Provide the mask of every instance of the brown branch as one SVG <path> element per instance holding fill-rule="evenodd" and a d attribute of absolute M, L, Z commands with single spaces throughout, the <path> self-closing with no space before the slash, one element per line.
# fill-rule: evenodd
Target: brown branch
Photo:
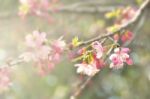
<path fill-rule="evenodd" d="M 137 21 L 144 11 L 144 9 L 146 9 L 150 4 L 150 0 L 146 0 L 141 6 L 138 10 L 135 15 L 132 19 L 133 20 L 131 20 L 124 24 L 117 30 L 116 31 L 111 33 L 107 33 L 106 35 L 100 36 L 84 42 L 83 43 L 79 45 L 79 47 L 82 46 L 87 45 L 93 42 L 94 41 L 100 40 L 104 38 L 109 37 L 115 34 L 116 33 L 117 33 L 133 24 L 133 23 Z M 78 89 L 78 90 L 73 93 L 70 97 L 70 99 L 77 99 L 77 98 L 85 88 L 91 80 L 94 76 L 95 77 L 95 75 L 90 77 L 89 76 L 85 82 L 83 82 L 83 83 Z M 113 47 L 111 47 L 109 51 L 108 51 L 105 59 L 106 61 L 106 59 L 113 49 Z M 96 76 L 98 74 L 97 72 Z"/>
<path fill-rule="evenodd" d="M 126 6 L 122 4 L 120 5 L 107 5 L 107 6 L 103 4 L 100 3 L 102 2 L 94 2 L 88 1 L 90 2 L 78 2 L 73 4 L 67 5 L 65 5 L 59 8 L 56 9 L 59 10 L 55 13 L 78 13 L 76 14 L 80 13 L 78 14 L 86 13 L 90 14 L 97 13 L 103 13 L 111 11 L 117 8 L 119 8 L 124 6 Z M 0 19 L 5 19 L 15 17 L 19 16 L 18 15 L 18 9 L 17 11 L 9 12 L 1 12 L 0 15 Z M 55 11 L 49 10 L 48 13 L 53 14 L 54 12 Z"/>
<path fill-rule="evenodd" d="M 91 14 L 96 13 L 103 13 L 111 11 L 117 8 L 120 8 L 122 6 L 114 6 L 116 7 L 112 6 L 86 6 L 82 7 L 70 6 L 65 6 L 61 8 L 58 8 L 58 12 L 63 13 L 82 13 L 80 14 L 85 13 Z"/>
<path fill-rule="evenodd" d="M 101 36 L 96 37 L 84 42 L 80 43 L 79 47 L 87 45 L 95 41 L 96 41 L 100 40 L 109 36 L 111 36 L 117 33 L 126 28 L 130 26 L 137 21 L 144 11 L 142 11 L 148 7 L 150 3 L 149 4 L 150 0 L 146 0 L 141 6 L 138 10 L 133 18 L 126 23 L 123 24 L 119 27 L 120 28 L 115 31 L 110 33 L 109 32 L 104 35 L 99 35 Z"/>
<path fill-rule="evenodd" d="M 64 6 L 58 9 L 60 13 L 61 12 L 78 13 L 89 13 L 93 14 L 94 13 L 104 13 L 110 11 L 111 11 L 117 8 L 121 8 L 125 6 L 126 6 L 126 4 L 114 5 L 116 4 L 111 4 L 111 7 L 110 4 L 105 4 L 101 2 L 97 1 L 85 1 L 87 2 L 83 1 L 85 2 L 78 2 L 73 4 L 67 5 Z"/>
<path fill-rule="evenodd" d="M 16 58 L 18 59 L 8 60 L 4 63 L 6 64 L 0 65 L 0 68 L 11 67 L 19 64 L 24 62 L 24 60 L 20 58 Z"/>

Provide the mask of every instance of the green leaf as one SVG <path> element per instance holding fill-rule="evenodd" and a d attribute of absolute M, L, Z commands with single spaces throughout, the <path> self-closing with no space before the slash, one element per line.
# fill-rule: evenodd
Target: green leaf
<path fill-rule="evenodd" d="M 116 9 L 116 10 L 109 12 L 105 14 L 105 17 L 109 19 L 111 18 L 115 18 L 120 16 L 121 12 L 121 9 Z"/>
<path fill-rule="evenodd" d="M 75 47 L 77 47 L 81 42 L 80 43 L 78 37 L 74 37 L 72 40 L 72 45 Z"/>

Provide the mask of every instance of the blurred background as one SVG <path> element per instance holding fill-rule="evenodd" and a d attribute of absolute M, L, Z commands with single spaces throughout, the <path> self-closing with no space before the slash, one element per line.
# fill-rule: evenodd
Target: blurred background
<path fill-rule="evenodd" d="M 0 64 L 4 63 L 6 59 L 14 59 L 22 53 L 25 49 L 24 38 L 27 34 L 31 34 L 34 30 L 38 29 L 47 33 L 49 39 L 56 39 L 63 35 L 65 40 L 69 43 L 74 36 L 78 36 L 82 40 L 86 40 L 95 36 L 100 35 L 101 32 L 104 32 L 104 27 L 111 26 L 114 22 L 111 20 L 107 20 L 104 16 L 105 10 L 102 9 L 102 12 L 89 9 L 98 7 L 105 8 L 110 7 L 115 8 L 121 6 L 134 6 L 139 7 L 139 3 L 143 0 L 60 0 L 62 6 L 67 6 L 75 4 L 79 4 L 78 9 L 76 10 L 58 12 L 54 13 L 50 13 L 51 19 L 54 21 L 50 22 L 43 18 L 38 17 L 33 15 L 27 15 L 24 20 L 18 16 L 19 0 L 0 0 Z M 131 54 L 134 61 L 134 66 L 126 66 L 122 69 L 118 70 L 113 70 L 105 69 L 100 72 L 80 95 L 79 99 L 150 99 L 150 43 L 150 15 L 148 10 L 143 15 L 139 23 L 130 28 L 137 34 L 134 40 L 129 46 L 132 50 Z M 25 64 L 20 64 L 12 67 L 13 71 L 12 78 L 12 86 L 10 86 L 9 90 L 0 93 L 0 99 L 69 99 L 69 94 L 75 89 L 73 89 L 76 84 L 80 82 L 79 75 L 76 74 L 76 69 L 70 61 L 65 57 L 55 68 L 49 75 L 42 77 L 38 75 L 32 63 Z M 81 8 L 82 9 L 88 9 L 90 10 L 82 11 L 77 10 Z"/>

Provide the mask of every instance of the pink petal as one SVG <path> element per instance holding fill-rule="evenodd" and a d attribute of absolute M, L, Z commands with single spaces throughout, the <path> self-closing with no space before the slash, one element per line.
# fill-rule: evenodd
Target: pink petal
<path fill-rule="evenodd" d="M 97 50 L 102 51 L 103 51 L 103 48 L 101 44 L 97 41 L 96 41 L 92 43 L 92 47 Z"/>
<path fill-rule="evenodd" d="M 114 51 L 115 53 L 119 53 L 120 52 L 120 48 L 115 48 Z"/>
<path fill-rule="evenodd" d="M 113 37 L 115 41 L 118 41 L 119 39 L 119 35 L 117 34 L 116 33 Z"/>
<path fill-rule="evenodd" d="M 129 65 L 132 65 L 133 64 L 133 60 L 131 58 L 127 58 L 129 59 L 126 59 L 126 63 Z"/>
<path fill-rule="evenodd" d="M 121 48 L 121 52 L 127 53 L 131 51 L 130 50 L 129 48 Z"/>
<path fill-rule="evenodd" d="M 53 63 L 48 63 L 48 68 L 50 72 L 54 67 L 56 65 Z"/>

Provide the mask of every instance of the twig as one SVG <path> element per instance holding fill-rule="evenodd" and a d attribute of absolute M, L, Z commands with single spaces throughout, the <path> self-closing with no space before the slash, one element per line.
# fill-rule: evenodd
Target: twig
<path fill-rule="evenodd" d="M 140 16 L 143 12 L 144 8 L 145 10 L 148 5 L 149 7 L 150 1 L 150 0 L 146 0 L 141 6 L 138 10 L 135 15 L 132 19 L 133 20 L 131 20 L 124 24 L 117 30 L 115 32 L 109 33 L 105 35 L 97 37 L 93 39 L 86 41 L 79 45 L 81 46 L 78 47 L 85 45 L 87 45 L 93 42 L 94 41 L 100 40 L 106 37 L 108 37 L 114 35 L 114 34 L 119 32 L 124 29 L 128 27 L 136 21 L 137 21 Z M 93 77 L 95 77 L 95 75 L 90 77 L 78 88 L 78 90 L 70 96 L 70 99 L 77 99 L 77 98 L 80 94 L 85 88 L 89 82 L 90 82 Z M 109 53 L 110 55 L 110 53 L 113 49 L 113 47 L 111 47 L 107 54 L 107 57 Z"/>
<path fill-rule="evenodd" d="M 2 65 L 0 65 L 0 68 L 11 67 L 24 62 L 24 60 L 20 58 L 16 58 L 18 59 L 10 60 L 6 61 L 6 63 Z"/>
<path fill-rule="evenodd" d="M 69 98 L 72 99 L 76 99 L 76 98 L 87 85 L 91 80 L 93 77 L 94 76 L 89 76 L 91 77 L 88 77 L 86 81 L 80 86 L 80 90 L 78 90 Z"/>

